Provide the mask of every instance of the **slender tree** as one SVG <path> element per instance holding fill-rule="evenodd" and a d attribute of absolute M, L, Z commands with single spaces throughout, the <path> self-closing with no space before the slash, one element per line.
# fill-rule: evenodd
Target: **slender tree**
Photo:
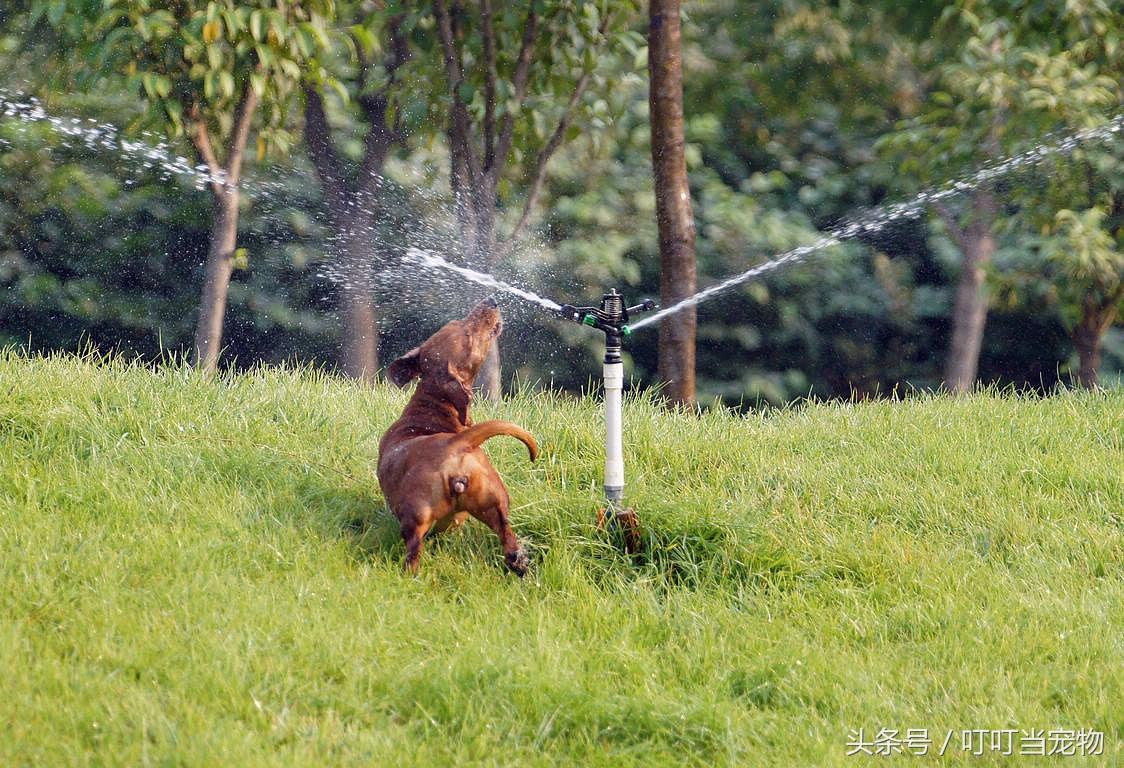
<path fill-rule="evenodd" d="M 994 230 L 997 213 L 996 197 L 990 188 L 983 188 L 973 194 L 964 212 L 957 214 L 944 205 L 934 206 L 962 257 L 954 298 L 951 319 L 952 331 L 944 365 L 943 382 L 948 392 L 963 393 L 972 390 L 976 380 L 989 303 L 986 282 L 987 271 L 997 250 L 997 238 Z"/>
<path fill-rule="evenodd" d="M 305 139 L 326 199 L 330 224 L 337 235 L 339 267 L 344 278 L 340 293 L 341 341 L 340 367 L 346 376 L 365 381 L 374 380 L 378 367 L 378 316 L 372 280 L 373 263 L 377 257 L 373 237 L 380 201 L 381 174 L 392 145 L 402 139 L 401 111 L 391 109 L 393 95 L 400 82 L 399 73 L 410 58 L 410 48 L 402 29 L 403 14 L 380 18 L 355 8 L 347 39 L 354 59 L 337 81 L 344 81 L 351 92 L 348 100 L 356 105 L 360 121 L 365 125 L 361 157 L 355 169 L 349 169 L 333 139 L 321 89 L 322 82 L 305 81 Z"/>
<path fill-rule="evenodd" d="M 649 0 L 649 49 L 651 145 L 660 251 L 660 299 L 666 307 L 696 292 L 695 228 L 686 165 L 685 150 L 680 17 L 680 0 Z M 675 404 L 690 404 L 695 400 L 695 366 L 696 314 L 693 307 L 667 317 L 661 323 L 659 331 L 659 378 L 667 384 L 667 396 Z"/>
<path fill-rule="evenodd" d="M 934 204 L 934 211 L 941 220 L 962 258 L 950 317 L 951 335 L 944 364 L 943 385 L 951 393 L 964 393 L 972 390 L 976 382 L 989 305 L 986 276 L 997 248 L 995 228 L 998 211 L 994 191 L 986 182 L 970 194 L 959 213 L 942 204 Z M 957 138 L 965 143 L 965 150 L 984 163 L 1002 154 L 1001 139 L 1013 100 L 1005 87 L 986 94 L 982 103 L 964 111 L 966 130 Z M 949 66 L 944 77 L 952 88 L 967 75 L 978 77 L 981 70 L 1002 70 L 1012 63 L 1011 40 L 998 28 L 980 30 L 974 46 L 968 46 L 963 59 Z M 979 142 L 979 150 L 973 149 L 968 142 Z"/>
<path fill-rule="evenodd" d="M 1070 332 L 1078 357 L 1077 383 L 1087 388 L 1098 387 L 1103 336 L 1115 322 L 1124 306 L 1124 191 L 1108 194 L 1112 219 L 1110 224 L 1106 223 L 1104 210 L 1095 206 L 1082 213 L 1066 210 L 1059 211 L 1056 216 L 1055 236 L 1049 242 L 1047 254 L 1060 277 L 1060 299 L 1063 305 L 1063 318 Z"/>
<path fill-rule="evenodd" d="M 192 142 L 200 159 L 205 163 L 210 175 L 208 186 L 212 195 L 212 220 L 193 350 L 195 365 L 209 373 L 216 369 L 220 352 L 230 279 L 234 270 L 240 198 L 240 185 L 244 156 L 259 98 L 254 88 L 246 81 L 233 116 L 233 126 L 223 146 L 222 157 L 216 152 L 203 111 L 198 103 L 191 103 L 189 121 Z"/>
<path fill-rule="evenodd" d="M 1121 18 L 1102 3 L 1046 5 L 1041 14 L 1023 14 L 1018 3 L 996 0 L 986 3 L 962 0 L 946 7 L 941 28 L 942 53 L 921 80 L 928 78 L 919 113 L 881 144 L 898 148 L 901 169 L 928 183 L 984 166 L 1002 156 L 1025 149 L 1051 130 L 1072 130 L 1103 122 L 1105 108 L 1122 102 L 1120 73 L 1124 58 L 1117 43 Z M 932 206 L 962 258 L 950 320 L 951 334 L 943 381 L 949 392 L 966 392 L 975 384 L 989 301 L 987 274 L 999 248 L 999 236 L 1019 225 L 1034 232 L 1067 230 L 1062 239 L 1076 237 L 1073 221 L 1057 222 L 1053 215 L 1077 199 L 1103 191 L 1091 204 L 1105 214 L 1096 220 L 1109 223 L 1115 165 L 1099 159 L 1096 163 L 1065 162 L 1046 177 L 1032 174 L 1030 184 L 1013 177 L 1004 182 L 1008 210 L 1001 212 L 993 185 L 985 181 L 955 204 Z M 1043 270 L 1040 262 L 1038 271 L 1066 275 L 1093 291 L 1086 303 L 1095 319 L 1073 325 L 1075 345 L 1091 350 L 1090 341 L 1114 312 L 1096 310 L 1113 294 L 1099 295 L 1101 283 L 1081 277 L 1083 267 Z M 1096 149 L 1081 149 L 1101 156 Z"/>
<path fill-rule="evenodd" d="M 192 356 L 200 370 L 215 371 L 219 359 L 229 284 L 237 259 L 237 234 L 243 165 L 255 121 L 259 122 L 257 153 L 288 149 L 291 140 L 284 128 L 287 101 L 300 81 L 301 71 L 327 42 L 325 27 L 333 12 L 333 0 L 293 3 L 277 0 L 251 4 L 225 0 L 189 0 L 154 10 L 147 0 L 109 0 L 95 9 L 91 3 L 36 0 L 36 10 L 61 29 L 83 28 L 82 51 L 86 56 L 85 83 L 90 88 L 109 73 L 124 77 L 150 105 L 151 119 L 173 137 L 187 136 L 199 163 L 207 168 L 206 184 L 212 196 L 212 220 Z"/>
<path fill-rule="evenodd" d="M 477 12 L 458 1 L 433 0 L 432 13 L 444 80 L 451 183 L 465 261 L 491 271 L 498 259 L 524 233 L 542 191 L 551 158 L 568 138 L 576 134 L 592 86 L 607 87 L 609 83 L 597 71 L 598 60 L 612 36 L 626 25 L 634 9 L 633 2 L 540 2 L 497 6 L 490 0 L 481 0 Z M 496 220 L 505 175 L 514 169 L 527 191 L 518 219 L 505 239 L 497 236 Z M 502 390 L 498 349 L 494 346 L 477 380 L 486 396 L 498 398 Z M 549 130 L 540 130 L 547 120 L 554 124 Z"/>

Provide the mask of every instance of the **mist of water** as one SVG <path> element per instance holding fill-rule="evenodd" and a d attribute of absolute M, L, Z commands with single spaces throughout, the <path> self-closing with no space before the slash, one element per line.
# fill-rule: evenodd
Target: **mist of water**
<path fill-rule="evenodd" d="M 44 123 L 67 141 L 79 143 L 88 149 L 108 152 L 135 163 L 137 170 L 159 169 L 163 178 L 188 177 L 200 190 L 209 184 L 225 185 L 226 181 L 223 171 L 212 173 L 205 164 L 196 164 L 174 152 L 167 141 L 150 132 L 142 133 L 140 139 L 130 139 L 123 136 L 115 125 L 88 118 L 62 117 L 49 114 L 35 97 L 20 97 L 0 88 L 0 116 L 16 119 L 26 124 Z"/>
<path fill-rule="evenodd" d="M 510 296 L 548 310 L 558 310 L 558 303 L 489 274 L 456 264 L 450 258 L 464 257 L 456 251 L 460 239 L 448 197 L 419 187 L 408 191 L 376 173 L 370 180 L 383 212 L 394 210 L 395 225 L 391 232 L 376 224 L 363 224 L 361 216 L 351 216 L 356 223 L 348 234 L 363 241 L 368 256 L 356 262 L 339 258 L 346 246 L 343 233 L 334 230 L 328 241 L 326 258 L 316 267 L 316 274 L 343 290 L 392 293 L 397 306 L 409 306 L 417 315 L 446 313 L 451 305 L 475 300 L 463 290 L 463 281 Z M 164 138 L 147 131 L 134 138 L 124 137 L 115 125 L 93 119 L 51 115 L 38 99 L 0 89 L 0 118 L 10 118 L 26 128 L 41 123 L 55 132 L 66 146 L 107 153 L 122 160 L 119 169 L 127 186 L 133 184 L 137 175 L 155 171 L 162 180 L 182 180 L 197 189 L 226 184 L 225 174 L 179 156 Z M 284 205 L 285 185 L 258 170 L 241 181 L 240 190 L 261 205 Z M 540 259 L 527 257 L 534 244 L 529 241 L 514 250 L 526 278 L 539 276 L 547 269 Z M 373 204 L 358 198 L 348 202 L 354 208 Z"/>

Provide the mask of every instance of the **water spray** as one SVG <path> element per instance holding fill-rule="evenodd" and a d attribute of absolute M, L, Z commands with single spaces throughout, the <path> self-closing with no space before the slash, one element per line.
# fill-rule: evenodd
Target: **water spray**
<path fill-rule="evenodd" d="M 624 376 L 621 353 L 624 340 L 632 334 L 628 322 L 632 314 L 654 309 L 657 305 L 650 298 L 633 307 L 626 307 L 623 297 L 614 289 L 603 295 L 600 307 L 579 307 L 564 303 L 557 311 L 565 319 L 602 331 L 605 335 L 605 348 L 603 374 L 606 431 L 605 450 L 604 491 L 606 507 L 599 512 L 598 525 L 603 526 L 612 521 L 618 522 L 624 532 L 626 551 L 637 552 L 641 544 L 638 518 L 634 509 L 622 507 L 624 483 L 622 397 Z"/>

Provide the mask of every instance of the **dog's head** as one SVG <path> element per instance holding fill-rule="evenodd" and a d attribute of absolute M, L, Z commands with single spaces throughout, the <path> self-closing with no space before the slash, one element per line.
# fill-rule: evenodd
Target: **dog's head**
<path fill-rule="evenodd" d="M 481 366 L 502 329 L 502 320 L 494 298 L 482 301 L 462 319 L 449 322 L 422 344 L 391 363 L 388 369 L 389 380 L 403 388 L 416 378 L 443 386 L 451 386 L 454 382 L 469 392 Z"/>

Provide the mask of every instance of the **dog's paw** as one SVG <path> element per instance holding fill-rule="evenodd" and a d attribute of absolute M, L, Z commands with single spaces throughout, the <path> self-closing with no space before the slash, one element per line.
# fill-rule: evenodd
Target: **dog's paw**
<path fill-rule="evenodd" d="M 529 569 L 529 559 L 526 554 L 525 550 L 520 547 L 517 551 L 505 554 L 505 561 L 509 569 L 521 578 L 525 576 Z"/>

